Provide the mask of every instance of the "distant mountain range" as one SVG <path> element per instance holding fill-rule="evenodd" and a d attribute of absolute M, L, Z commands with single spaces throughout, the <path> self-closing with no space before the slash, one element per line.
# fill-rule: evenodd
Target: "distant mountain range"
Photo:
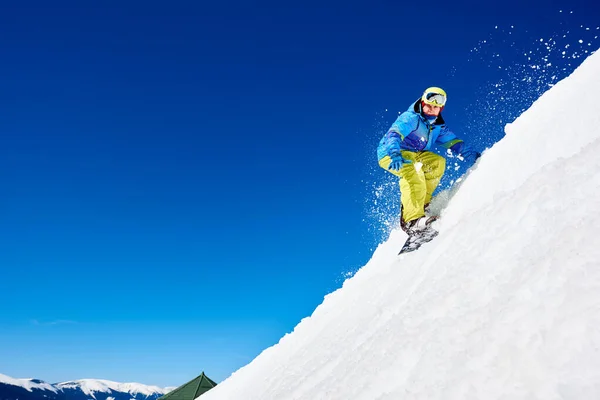
<path fill-rule="evenodd" d="M 176 388 L 162 388 L 155 386 L 149 386 L 137 383 L 121 383 L 105 380 L 85 379 L 52 384 L 36 379 L 18 379 L 0 374 L 0 400 L 155 400 Z"/>

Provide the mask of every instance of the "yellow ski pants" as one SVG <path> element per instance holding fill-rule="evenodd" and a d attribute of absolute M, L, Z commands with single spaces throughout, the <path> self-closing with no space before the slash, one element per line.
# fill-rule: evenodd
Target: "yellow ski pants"
<path fill-rule="evenodd" d="M 391 162 L 390 156 L 386 156 L 379 160 L 379 165 L 384 169 L 400 178 L 401 201 L 403 210 L 402 218 L 407 222 L 425 216 L 424 206 L 430 202 L 432 195 L 445 171 L 445 165 L 446 161 L 444 157 L 432 152 L 419 152 L 401 151 L 402 158 L 413 161 L 409 164 L 405 164 L 400 170 L 392 170 L 388 169 Z"/>

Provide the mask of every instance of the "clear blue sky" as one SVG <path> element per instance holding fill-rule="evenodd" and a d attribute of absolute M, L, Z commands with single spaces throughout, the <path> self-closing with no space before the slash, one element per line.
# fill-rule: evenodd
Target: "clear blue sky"
<path fill-rule="evenodd" d="M 456 2 L 336 1 L 182 2 L 147 1 L 111 2 L 4 2 L 0 9 L 0 184 L 0 372 L 15 377 L 34 377 L 53 382 L 92 377 L 175 387 L 203 371 L 218 382 L 272 344 L 312 312 L 326 294 L 341 286 L 343 273 L 358 268 L 369 259 L 376 240 L 365 207 L 372 195 L 371 183 L 385 174 L 376 167 L 375 148 L 383 129 L 428 86 L 444 86 L 450 95 L 445 117 L 454 130 L 481 151 L 503 135 L 497 117 L 481 107 L 483 91 L 507 71 L 493 68 L 522 56 L 515 48 L 569 29 L 593 39 L 600 13 L 596 2 L 579 0 L 525 5 L 518 1 L 462 3 Z M 489 43 L 503 55 L 497 59 Z"/>

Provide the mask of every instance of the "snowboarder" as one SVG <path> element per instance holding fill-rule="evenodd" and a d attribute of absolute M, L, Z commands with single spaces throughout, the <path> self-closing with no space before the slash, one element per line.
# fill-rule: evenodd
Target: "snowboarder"
<path fill-rule="evenodd" d="M 441 114 L 446 104 L 447 98 L 446 92 L 438 87 L 430 87 L 424 91 L 423 95 L 409 107 L 407 111 L 401 113 L 381 140 L 377 150 L 378 162 L 382 168 L 400 178 L 401 204 L 401 227 L 409 234 L 426 229 L 438 217 L 427 215 L 425 209 L 441 179 L 445 171 L 446 158 L 430 151 L 434 143 L 448 150 L 453 154 L 462 157 L 467 163 L 474 163 L 481 154 L 474 150 L 455 135 L 447 126 Z"/>

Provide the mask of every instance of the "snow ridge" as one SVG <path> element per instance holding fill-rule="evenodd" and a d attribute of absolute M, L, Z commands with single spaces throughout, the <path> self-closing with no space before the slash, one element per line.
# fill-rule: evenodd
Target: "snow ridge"
<path fill-rule="evenodd" d="M 57 394 L 65 389 L 80 390 L 85 394 L 95 399 L 94 393 L 100 392 L 109 394 L 115 392 L 128 393 L 134 396 L 138 394 L 148 397 L 156 395 L 163 395 L 173 390 L 173 387 L 162 388 L 155 386 L 136 383 L 121 383 L 108 380 L 96 379 L 84 379 L 64 382 L 56 384 L 52 384 L 36 379 L 17 379 L 6 375 L 0 374 L 0 383 L 24 388 L 31 393 L 34 389 L 41 390 L 47 390 Z"/>
<path fill-rule="evenodd" d="M 0 383 L 4 383 L 10 385 L 22 387 L 31 392 L 33 389 L 44 390 L 48 390 L 57 393 L 58 391 L 54 386 L 45 382 L 39 380 L 33 379 L 18 379 L 14 378 L 1 374 L 0 375 Z"/>
<path fill-rule="evenodd" d="M 79 379 L 81 380 L 69 381 L 56 384 L 56 387 L 63 389 L 81 389 L 84 393 L 93 397 L 95 392 L 111 393 L 113 391 L 129 393 L 133 395 L 138 394 L 149 396 L 156 394 L 166 394 L 169 390 L 166 388 L 161 388 L 157 386 L 150 386 L 137 383 L 121 383 L 108 380 L 96 379 Z"/>

